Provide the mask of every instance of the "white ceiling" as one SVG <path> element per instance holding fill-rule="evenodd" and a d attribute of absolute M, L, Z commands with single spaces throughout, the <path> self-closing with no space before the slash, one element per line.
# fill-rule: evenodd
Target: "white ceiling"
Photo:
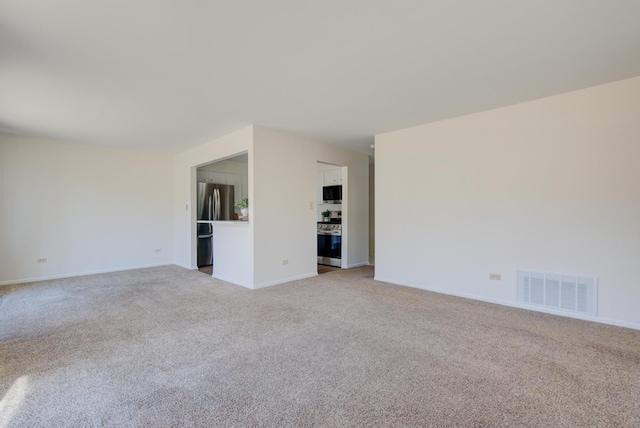
<path fill-rule="evenodd" d="M 422 0 L 307 1 L 257 0 L 221 1 L 192 0 L 172 1 L 144 0 L 0 0 L 0 132 L 173 153 L 207 142 L 252 123 L 277 128 L 368 153 L 375 134 L 542 97 L 640 75 L 640 0 Z"/>

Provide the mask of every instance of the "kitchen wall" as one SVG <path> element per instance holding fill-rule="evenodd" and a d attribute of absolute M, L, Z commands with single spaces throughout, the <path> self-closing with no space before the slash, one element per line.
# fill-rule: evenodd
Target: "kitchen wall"
<path fill-rule="evenodd" d="M 518 268 L 594 276 L 599 279 L 597 321 L 640 328 L 640 312 L 636 303 L 640 300 L 640 192 L 638 188 L 640 181 L 640 77 L 614 83 L 494 110 L 379 135 L 375 137 L 376 175 L 376 279 L 401 284 L 510 305 L 514 305 L 515 272 Z M 502 281 L 489 280 L 489 273 L 501 273 Z"/>
<path fill-rule="evenodd" d="M 317 237 L 316 233 L 317 209 L 317 162 L 346 166 L 348 170 L 348 178 L 343 180 L 343 199 L 348 202 L 342 204 L 343 218 L 343 254 L 349 266 L 365 265 L 368 260 L 368 176 L 369 160 L 367 155 L 348 151 L 339 148 L 268 128 L 256 126 L 254 130 L 253 170 L 254 174 L 251 220 L 254 224 L 255 260 L 254 287 L 261 287 L 289 280 L 317 275 Z"/>
<path fill-rule="evenodd" d="M 370 163 L 369 168 L 369 263 L 373 265 L 375 264 L 375 167 L 374 163 Z"/>
<path fill-rule="evenodd" d="M 172 194 L 166 190 L 171 188 L 171 156 L 90 145 L 0 134 L 0 284 L 151 266 L 171 263 L 173 258 L 173 235 L 167 227 L 172 223 Z M 46 263 L 36 263 L 40 258 L 47 258 Z"/>

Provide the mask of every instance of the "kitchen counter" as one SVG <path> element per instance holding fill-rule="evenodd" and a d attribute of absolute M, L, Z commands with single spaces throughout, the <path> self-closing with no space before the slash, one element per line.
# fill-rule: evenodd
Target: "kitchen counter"
<path fill-rule="evenodd" d="M 252 262 L 253 256 L 252 236 L 249 221 L 234 220 L 222 221 L 200 220 L 196 222 L 200 224 L 212 224 L 213 271 L 212 276 L 218 279 L 246 287 L 252 288 L 253 274 Z"/>
<path fill-rule="evenodd" d="M 240 220 L 228 220 L 220 221 L 202 220 L 198 220 L 197 223 L 206 223 L 214 225 L 248 225 L 250 221 Z"/>

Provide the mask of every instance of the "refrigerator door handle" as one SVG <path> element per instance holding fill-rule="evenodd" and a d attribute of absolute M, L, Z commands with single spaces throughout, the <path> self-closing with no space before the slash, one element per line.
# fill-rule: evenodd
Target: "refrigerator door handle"
<path fill-rule="evenodd" d="M 216 220 L 220 220 L 220 215 L 221 211 L 220 202 L 221 202 L 220 197 L 220 193 L 219 189 L 216 189 L 215 192 L 215 198 L 216 216 Z"/>
<path fill-rule="evenodd" d="M 217 198 L 218 216 L 218 220 L 221 220 L 222 212 L 221 201 L 221 197 L 220 190 L 218 190 L 217 193 Z"/>
<path fill-rule="evenodd" d="M 218 189 L 214 189 L 213 195 L 214 197 L 213 208 L 214 206 L 214 220 L 219 220 L 219 215 L 218 210 L 219 212 L 218 197 Z"/>
<path fill-rule="evenodd" d="M 213 189 L 212 194 L 212 205 L 213 213 L 212 220 L 216 220 L 217 214 L 216 195 L 216 193 L 217 189 Z"/>
<path fill-rule="evenodd" d="M 213 214 L 212 197 L 210 194 L 209 198 L 208 211 L 208 220 L 213 220 Z M 212 227 L 211 223 L 208 223 L 209 234 L 213 233 L 212 232 Z"/>

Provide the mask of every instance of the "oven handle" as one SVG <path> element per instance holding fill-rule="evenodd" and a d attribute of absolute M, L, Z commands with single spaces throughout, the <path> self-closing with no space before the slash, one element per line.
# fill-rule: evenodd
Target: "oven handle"
<path fill-rule="evenodd" d="M 336 236 L 341 236 L 341 231 L 318 231 L 317 234 L 320 235 L 327 236 L 331 235 Z"/>

